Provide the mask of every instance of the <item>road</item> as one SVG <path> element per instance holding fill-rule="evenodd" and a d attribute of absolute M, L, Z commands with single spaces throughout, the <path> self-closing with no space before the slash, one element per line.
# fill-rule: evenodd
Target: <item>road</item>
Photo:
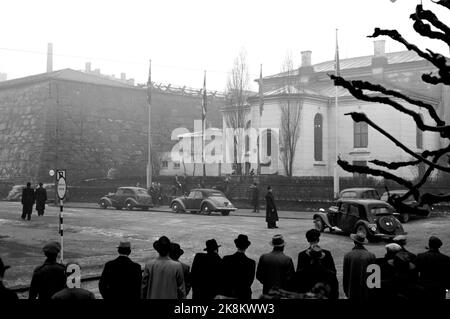
<path fill-rule="evenodd" d="M 100 273 L 104 263 L 116 256 L 116 247 L 119 241 L 127 240 L 132 242 L 132 251 L 131 258 L 142 264 L 147 260 L 156 256 L 152 246 L 153 242 L 162 235 L 166 235 L 173 241 L 180 243 L 185 254 L 179 259 L 191 265 L 195 253 L 202 252 L 207 239 L 215 238 L 221 246 L 219 250 L 221 256 L 233 253 L 235 249 L 233 241 L 239 233 L 247 234 L 252 243 L 246 254 L 257 261 L 260 255 L 271 250 L 270 241 L 274 234 L 283 234 L 286 241 L 286 254 L 292 257 L 296 266 L 298 252 L 306 248 L 305 232 L 313 226 L 310 212 L 291 214 L 289 219 L 281 217 L 277 229 L 267 229 L 263 217 L 264 213 L 223 216 L 217 215 L 178 214 L 165 211 L 120 211 L 112 209 L 78 208 L 64 208 L 64 262 L 76 262 L 80 264 L 83 276 Z M 28 285 L 34 268 L 45 260 L 40 248 L 49 240 L 59 240 L 58 229 L 58 208 L 51 206 L 47 208 L 44 216 L 39 218 L 34 211 L 30 222 L 20 220 L 21 204 L 14 202 L 0 202 L 0 255 L 6 264 L 13 266 L 6 273 L 5 286 Z M 439 236 L 444 243 L 442 251 L 450 256 L 450 217 L 433 217 L 428 219 L 412 221 L 404 226 L 408 234 L 408 248 L 415 253 L 424 251 L 429 236 L 434 235 Z M 325 232 L 321 237 L 320 245 L 324 248 L 331 250 L 338 270 L 338 280 L 342 280 L 342 262 L 344 254 L 352 248 L 352 241 L 345 235 Z M 384 243 L 368 244 L 368 249 L 378 256 L 384 255 Z M 257 299 L 263 288 L 256 279 L 253 285 L 253 297 Z M 92 283 L 85 286 L 98 295 L 97 283 Z"/>

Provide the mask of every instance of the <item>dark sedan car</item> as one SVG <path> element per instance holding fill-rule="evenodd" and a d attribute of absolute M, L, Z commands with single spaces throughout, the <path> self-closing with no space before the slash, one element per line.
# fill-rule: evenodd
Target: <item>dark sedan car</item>
<path fill-rule="evenodd" d="M 341 199 L 337 201 L 337 206 L 333 206 L 329 208 L 328 212 L 319 212 L 314 214 L 313 218 L 316 229 L 322 232 L 328 227 L 330 231 L 339 230 L 347 234 L 360 232 L 365 233 L 369 241 L 374 241 L 378 238 L 391 239 L 398 235 L 405 234 L 402 226 L 399 220 L 397 220 L 394 208 L 386 202 L 380 200 L 366 199 Z"/>
<path fill-rule="evenodd" d="M 401 203 L 404 204 L 397 207 L 397 211 L 400 215 L 400 221 L 403 223 L 407 223 L 411 217 L 428 217 L 433 209 L 429 205 L 425 204 L 426 205 L 420 205 L 414 198 L 412 194 Z M 391 190 L 393 191 L 386 192 L 381 196 L 381 200 L 385 201 L 389 203 L 389 196 L 393 197 L 397 196 L 400 197 L 406 194 L 408 190 Z"/>
<path fill-rule="evenodd" d="M 232 211 L 237 210 L 221 191 L 214 189 L 192 189 L 188 196 L 181 196 L 176 198 L 172 201 L 170 206 L 174 212 L 183 212 L 187 211 L 196 212 L 201 212 L 207 214 L 211 214 L 211 212 L 219 212 L 223 215 L 228 215 Z"/>
<path fill-rule="evenodd" d="M 139 208 L 146 211 L 149 207 L 153 207 L 152 198 L 148 193 L 146 189 L 138 187 L 119 187 L 115 193 L 110 193 L 99 200 L 99 206 L 105 209 L 109 207 L 113 207 L 119 210 L 125 207 L 129 210 L 133 210 L 135 208 Z"/>

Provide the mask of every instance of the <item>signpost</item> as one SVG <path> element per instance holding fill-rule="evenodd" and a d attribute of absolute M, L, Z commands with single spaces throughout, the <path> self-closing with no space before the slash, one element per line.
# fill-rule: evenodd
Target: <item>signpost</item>
<path fill-rule="evenodd" d="M 64 249 L 63 236 L 63 200 L 65 199 L 67 187 L 66 178 L 66 170 L 57 170 L 56 173 L 57 191 L 57 195 L 60 203 L 59 224 L 59 230 L 61 242 L 61 263 L 63 263 L 63 253 Z"/>

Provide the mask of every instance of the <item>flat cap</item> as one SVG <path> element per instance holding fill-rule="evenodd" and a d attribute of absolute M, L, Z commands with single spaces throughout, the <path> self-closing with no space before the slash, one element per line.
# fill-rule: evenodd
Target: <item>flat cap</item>
<path fill-rule="evenodd" d="M 48 242 L 43 248 L 43 252 L 46 254 L 51 254 L 56 255 L 60 252 L 61 248 L 60 244 L 57 242 Z"/>

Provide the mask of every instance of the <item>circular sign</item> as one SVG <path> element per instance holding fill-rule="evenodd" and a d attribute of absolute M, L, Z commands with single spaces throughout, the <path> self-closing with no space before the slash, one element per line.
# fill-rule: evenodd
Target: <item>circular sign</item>
<path fill-rule="evenodd" d="M 51 176 L 54 176 L 55 174 L 55 172 L 52 168 L 49 172 L 50 177 Z"/>
<path fill-rule="evenodd" d="M 65 178 L 61 177 L 58 180 L 57 186 L 57 190 L 58 198 L 61 200 L 63 200 L 66 194 L 66 183 Z"/>

